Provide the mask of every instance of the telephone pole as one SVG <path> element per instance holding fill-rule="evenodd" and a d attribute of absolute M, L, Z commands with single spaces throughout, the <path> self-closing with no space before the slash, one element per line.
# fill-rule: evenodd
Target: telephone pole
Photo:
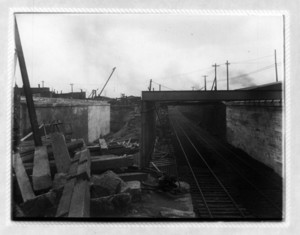
<path fill-rule="evenodd" d="M 71 88 L 71 92 L 73 93 L 73 85 L 75 84 L 72 83 L 70 84 Z"/>
<path fill-rule="evenodd" d="M 216 64 L 216 63 L 213 65 L 211 66 L 215 68 L 215 81 L 214 79 L 215 83 L 214 81 L 215 86 L 215 90 L 217 90 L 217 67 L 221 66 L 219 65 Z"/>
<path fill-rule="evenodd" d="M 227 76 L 227 90 L 229 90 L 229 71 L 228 67 L 230 64 L 228 61 L 228 59 L 225 64 L 226 64 Z"/>
<path fill-rule="evenodd" d="M 276 49 L 274 50 L 275 62 L 275 70 L 276 78 L 276 82 L 278 82 L 278 77 L 277 64 L 277 60 Z"/>
<path fill-rule="evenodd" d="M 204 84 L 205 92 L 207 90 L 206 81 L 207 75 L 202 76 L 204 77 Z"/>
<path fill-rule="evenodd" d="M 149 90 L 150 91 L 151 91 L 152 85 L 152 79 L 150 79 L 150 83 L 148 88 Z"/>

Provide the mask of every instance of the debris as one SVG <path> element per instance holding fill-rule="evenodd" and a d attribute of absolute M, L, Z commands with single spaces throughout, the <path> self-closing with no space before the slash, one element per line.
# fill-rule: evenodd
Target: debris
<path fill-rule="evenodd" d="M 139 181 L 129 181 L 124 184 L 123 185 L 121 189 L 121 193 L 126 193 L 126 192 L 130 193 L 132 201 L 132 202 L 136 202 L 141 200 L 141 182 Z"/>
<path fill-rule="evenodd" d="M 165 218 L 195 218 L 195 213 L 192 211 L 184 211 L 170 208 L 162 207 L 162 210 L 160 211 L 160 215 Z"/>
<path fill-rule="evenodd" d="M 35 195 L 33 191 L 27 174 L 24 167 L 19 153 L 15 153 L 17 154 L 13 154 L 13 165 L 17 180 L 22 196 L 24 202 L 25 202 L 34 198 L 35 198 Z"/>
<path fill-rule="evenodd" d="M 38 196 L 27 201 L 20 205 L 21 209 L 26 217 L 44 217 L 47 210 L 55 205 L 55 202 L 57 194 L 53 191 L 49 191 L 49 192 Z"/>
<path fill-rule="evenodd" d="M 68 172 L 71 162 L 70 156 L 68 151 L 67 144 L 66 146 L 64 135 L 60 133 L 52 133 L 51 137 L 52 141 L 52 145 L 54 156 L 56 166 L 58 174 L 59 173 L 64 173 Z"/>
<path fill-rule="evenodd" d="M 102 149 L 108 149 L 107 143 L 106 143 L 105 139 L 101 139 L 100 137 L 99 142 L 101 150 Z"/>
<path fill-rule="evenodd" d="M 91 214 L 96 215 L 103 215 L 103 213 L 107 213 L 118 212 L 122 211 L 128 207 L 130 205 L 131 201 L 131 195 L 128 193 L 119 193 L 121 194 L 116 194 L 104 197 L 102 197 L 91 199 Z"/>
<path fill-rule="evenodd" d="M 51 187 L 52 186 L 52 182 L 51 177 L 50 168 L 47 151 L 47 147 L 45 146 L 37 146 L 35 150 L 34 158 L 33 173 L 32 175 L 33 187 L 35 191 L 47 189 Z"/>
<path fill-rule="evenodd" d="M 122 179 L 122 180 L 126 182 L 129 181 L 137 180 L 140 181 L 145 181 L 147 179 L 148 175 L 147 173 L 139 172 L 134 172 L 130 173 L 122 173 L 117 175 Z"/>

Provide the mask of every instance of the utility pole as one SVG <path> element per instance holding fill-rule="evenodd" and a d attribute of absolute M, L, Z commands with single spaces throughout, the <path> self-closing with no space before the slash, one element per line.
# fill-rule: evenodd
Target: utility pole
<path fill-rule="evenodd" d="M 71 93 L 73 93 L 73 85 L 75 84 L 72 83 L 70 84 L 71 88 Z"/>
<path fill-rule="evenodd" d="M 42 88 L 44 88 L 44 81 L 42 81 Z"/>
<path fill-rule="evenodd" d="M 276 78 L 276 82 L 278 82 L 278 77 L 277 64 L 277 60 L 276 49 L 274 50 L 275 62 L 275 70 Z"/>
<path fill-rule="evenodd" d="M 215 81 L 214 79 L 215 83 L 214 81 L 215 86 L 215 90 L 217 90 L 217 67 L 221 66 L 219 65 L 216 64 L 216 63 L 213 65 L 211 66 L 215 68 Z"/>
<path fill-rule="evenodd" d="M 227 74 L 227 90 L 229 90 L 229 71 L 228 66 L 231 64 L 227 62 L 229 61 L 227 60 L 225 64 L 226 64 Z"/>
<path fill-rule="evenodd" d="M 152 79 L 150 79 L 150 83 L 148 88 L 149 90 L 150 91 L 151 91 L 152 85 Z"/>
<path fill-rule="evenodd" d="M 205 92 L 207 90 L 206 81 L 207 75 L 202 76 L 204 77 L 204 84 Z"/>

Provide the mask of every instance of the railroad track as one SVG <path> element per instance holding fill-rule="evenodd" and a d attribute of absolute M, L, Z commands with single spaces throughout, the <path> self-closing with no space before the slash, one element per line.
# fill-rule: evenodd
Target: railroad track
<path fill-rule="evenodd" d="M 191 190 L 195 211 L 199 218 L 210 219 L 238 219 L 242 220 L 253 219 L 282 219 L 282 191 L 280 181 L 274 179 L 270 177 L 273 182 L 269 180 L 258 180 L 263 179 L 261 171 L 257 171 L 256 165 L 244 160 L 240 160 L 235 152 L 216 140 L 208 134 L 202 132 L 188 121 L 184 116 L 177 111 L 169 109 L 169 114 L 170 120 L 174 133 L 177 148 L 182 152 L 181 157 L 178 157 L 178 170 L 180 177 L 189 182 L 191 186 Z"/>

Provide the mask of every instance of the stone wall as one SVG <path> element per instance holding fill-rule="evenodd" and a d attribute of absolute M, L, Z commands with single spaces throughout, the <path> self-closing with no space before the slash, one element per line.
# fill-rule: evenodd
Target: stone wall
<path fill-rule="evenodd" d="M 243 150 L 252 157 L 270 167 L 277 173 L 282 176 L 283 154 L 282 147 L 282 108 L 280 102 L 227 102 L 226 112 L 227 134 L 227 141 L 234 146 Z"/>
<path fill-rule="evenodd" d="M 109 133 L 110 131 L 110 105 L 106 102 L 87 100 L 66 99 L 60 98 L 48 98 L 34 97 L 34 102 L 36 110 L 38 124 L 45 123 L 49 123 L 55 120 L 58 120 L 67 124 L 71 124 L 72 130 L 72 138 L 83 138 L 86 143 L 92 142 L 100 137 Z M 25 136 L 31 129 L 25 98 L 21 97 L 20 120 L 20 135 Z"/>

